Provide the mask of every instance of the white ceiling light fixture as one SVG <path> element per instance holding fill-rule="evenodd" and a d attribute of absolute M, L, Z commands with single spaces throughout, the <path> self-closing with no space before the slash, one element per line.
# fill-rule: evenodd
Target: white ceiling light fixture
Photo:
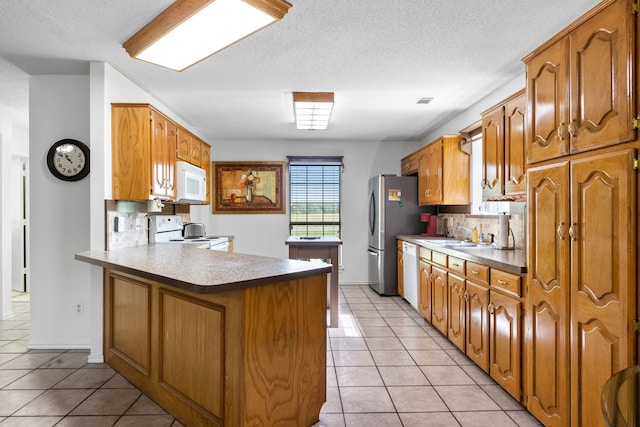
<path fill-rule="evenodd" d="M 294 110 L 297 130 L 327 130 L 329 120 L 334 104 L 334 92 L 293 92 Z"/>
<path fill-rule="evenodd" d="M 291 5 L 283 0 L 177 0 L 122 45 L 131 57 L 178 71 L 182 71 L 192 65 L 284 17 Z"/>

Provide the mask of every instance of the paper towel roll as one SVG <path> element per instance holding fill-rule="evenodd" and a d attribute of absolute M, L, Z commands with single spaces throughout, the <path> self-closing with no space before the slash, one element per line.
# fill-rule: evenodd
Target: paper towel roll
<path fill-rule="evenodd" d="M 498 247 L 501 248 L 507 248 L 509 240 L 509 221 L 510 215 L 499 215 L 499 224 Z"/>

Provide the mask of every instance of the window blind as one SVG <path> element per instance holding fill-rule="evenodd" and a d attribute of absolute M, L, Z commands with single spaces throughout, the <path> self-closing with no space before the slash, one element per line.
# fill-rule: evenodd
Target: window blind
<path fill-rule="evenodd" d="M 289 188 L 290 236 L 334 236 L 339 238 L 341 233 L 341 175 L 343 166 L 342 157 L 289 157 Z"/>

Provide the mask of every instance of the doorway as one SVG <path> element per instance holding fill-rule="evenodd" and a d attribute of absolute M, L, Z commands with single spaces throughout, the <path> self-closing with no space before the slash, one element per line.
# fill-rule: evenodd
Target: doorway
<path fill-rule="evenodd" d="M 18 292 L 25 293 L 29 291 L 28 261 L 28 215 L 27 202 L 28 200 L 27 159 L 22 157 L 13 157 L 11 163 L 11 190 L 9 194 L 11 210 L 11 278 L 12 290 Z"/>

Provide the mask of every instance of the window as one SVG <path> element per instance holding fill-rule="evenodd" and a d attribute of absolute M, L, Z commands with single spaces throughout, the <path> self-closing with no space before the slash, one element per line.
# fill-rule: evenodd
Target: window
<path fill-rule="evenodd" d="M 332 236 L 340 238 L 341 230 L 341 208 L 340 197 L 341 189 L 342 157 L 295 157 L 289 156 L 289 189 L 290 235 L 295 236 Z"/>

